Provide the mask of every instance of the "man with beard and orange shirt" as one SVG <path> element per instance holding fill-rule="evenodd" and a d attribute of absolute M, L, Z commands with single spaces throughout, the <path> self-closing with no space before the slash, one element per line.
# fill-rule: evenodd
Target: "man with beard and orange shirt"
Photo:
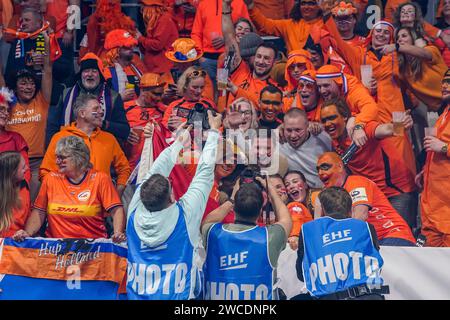
<path fill-rule="evenodd" d="M 394 207 L 408 223 L 411 228 L 415 227 L 416 223 L 416 218 L 417 196 L 415 192 L 416 188 L 414 182 L 415 173 L 409 170 L 407 165 L 405 165 L 405 161 L 392 142 L 386 141 L 381 142 L 382 139 L 393 136 L 394 132 L 392 123 L 386 124 L 382 124 L 372 121 L 363 126 L 355 125 L 355 131 L 358 130 L 364 131 L 368 139 L 367 143 L 356 151 L 348 163 L 348 168 L 355 174 L 364 176 L 376 183 L 386 196 Z M 342 157 L 353 141 L 347 136 L 346 123 L 351 115 L 350 111 L 345 101 L 341 99 L 329 101 L 322 106 L 321 113 L 321 120 L 326 132 L 331 136 L 334 150 Z M 412 117 L 407 115 L 404 122 L 405 129 L 409 129 L 412 125 Z M 396 201 L 398 197 L 400 197 L 402 201 Z"/>
<path fill-rule="evenodd" d="M 346 168 L 338 154 L 333 152 L 327 152 L 320 157 L 317 164 L 317 169 L 319 177 L 326 187 L 336 186 L 345 188 L 352 197 L 353 205 L 353 217 L 361 220 L 366 221 L 374 226 L 377 234 L 380 245 L 391 246 L 414 246 L 415 240 L 411 231 L 407 224 L 394 208 L 391 205 L 386 197 L 373 181 L 359 175 L 348 175 Z"/>
<path fill-rule="evenodd" d="M 450 71 L 447 71 L 444 77 L 442 85 L 442 91 L 443 101 L 446 106 L 435 126 L 436 132 L 436 136 L 426 136 L 424 142 L 424 147 L 427 152 L 427 156 L 424 168 L 417 178 L 418 183 L 423 176 L 423 189 L 421 196 L 422 233 L 426 238 L 426 245 L 436 247 L 450 247 L 450 198 L 448 185 L 450 180 L 450 153 L 449 149 L 450 137 Z"/>

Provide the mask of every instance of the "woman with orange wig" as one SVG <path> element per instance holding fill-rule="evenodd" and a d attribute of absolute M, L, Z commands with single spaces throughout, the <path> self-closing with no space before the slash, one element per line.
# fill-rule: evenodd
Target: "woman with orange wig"
<path fill-rule="evenodd" d="M 135 23 L 131 18 L 122 13 L 121 9 L 120 0 L 97 0 L 95 12 L 89 18 L 87 26 L 87 32 L 80 45 L 80 52 L 79 57 L 83 57 L 87 52 L 92 52 L 101 58 L 103 58 L 105 36 L 111 31 L 115 29 L 123 29 L 129 32 L 135 37 L 137 33 Z"/>
<path fill-rule="evenodd" d="M 146 29 L 146 35 L 138 37 L 138 42 L 144 55 L 144 62 L 149 72 L 157 73 L 161 75 L 169 73 L 172 66 L 172 64 L 165 56 L 165 52 L 178 37 L 178 30 L 172 13 L 168 10 L 168 6 L 165 0 L 141 0 L 143 6 L 142 9 L 143 18 Z"/>

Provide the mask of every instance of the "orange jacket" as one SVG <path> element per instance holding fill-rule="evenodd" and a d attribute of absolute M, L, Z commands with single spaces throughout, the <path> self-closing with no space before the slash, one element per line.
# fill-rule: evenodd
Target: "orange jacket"
<path fill-rule="evenodd" d="M 289 52 L 293 50 L 303 49 L 304 46 L 310 33 L 310 29 L 316 24 L 319 28 L 324 24 L 321 17 L 308 22 L 303 19 L 297 22 L 291 19 L 275 20 L 269 19 L 264 16 L 258 8 L 255 7 L 249 11 L 252 21 L 260 32 L 277 36 L 282 37 L 286 44 L 287 51 Z"/>
<path fill-rule="evenodd" d="M 401 79 L 417 98 L 427 105 L 428 109 L 431 111 L 437 111 L 441 106 L 442 101 L 441 82 L 445 73 L 448 68 L 444 61 L 438 48 L 432 45 L 424 47 L 432 54 L 432 61 L 422 61 L 422 77 L 415 81 L 411 76 L 400 74 Z"/>
<path fill-rule="evenodd" d="M 116 139 L 113 135 L 98 128 L 89 136 L 84 132 L 77 128 L 73 122 L 71 125 L 63 127 L 60 132 L 56 133 L 52 138 L 43 159 L 39 172 L 39 176 L 41 181 L 45 175 L 52 171 L 56 172 L 58 168 L 56 164 L 56 156 L 55 152 L 57 142 L 62 138 L 68 136 L 77 136 L 83 139 L 90 151 L 90 161 L 92 164 L 94 169 L 105 173 L 110 177 L 111 166 L 113 166 L 117 174 L 117 185 L 121 185 L 125 186 L 128 179 L 131 173 L 129 163 Z"/>
<path fill-rule="evenodd" d="M 203 0 L 198 6 L 192 30 L 191 37 L 195 42 L 204 52 L 211 53 L 220 53 L 224 52 L 225 48 L 224 46 L 216 50 L 212 45 L 212 37 L 216 32 L 217 36 L 222 36 L 222 0 L 208 0 L 210 1 Z M 232 13 L 231 16 L 233 22 L 237 21 L 240 17 L 242 17 L 249 19 L 249 15 L 246 6 L 242 0 L 234 0 L 231 4 Z"/>
<path fill-rule="evenodd" d="M 430 228 L 449 235 L 450 233 L 450 195 L 449 191 L 450 187 L 450 149 L 447 154 L 432 152 L 428 152 L 426 162 L 424 168 L 424 187 L 421 195 L 422 221 L 423 227 Z M 444 112 L 439 118 L 435 126 L 437 129 L 437 138 L 445 143 L 450 144 L 450 108 L 448 105 Z"/>
<path fill-rule="evenodd" d="M 336 41 L 337 45 L 336 49 L 352 69 L 355 76 L 361 81 L 361 65 L 368 64 L 372 66 L 373 76 L 377 81 L 377 91 L 378 117 L 380 122 L 389 124 L 392 120 L 392 112 L 397 111 L 405 111 L 405 107 L 403 103 L 402 93 L 400 88 L 395 80 L 398 80 L 398 63 L 394 54 L 382 56 L 381 60 L 378 59 L 374 52 L 370 50 L 370 46 L 352 46 L 342 39 L 338 31 L 335 23 L 333 19 L 328 19 L 325 25 L 327 29 Z"/>

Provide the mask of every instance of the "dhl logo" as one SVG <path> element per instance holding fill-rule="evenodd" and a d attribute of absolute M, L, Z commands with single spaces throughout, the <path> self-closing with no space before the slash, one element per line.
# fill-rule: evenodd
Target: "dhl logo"
<path fill-rule="evenodd" d="M 88 205 L 73 205 L 53 204 L 48 204 L 48 214 L 58 215 L 79 216 L 95 216 L 100 215 L 102 211 L 102 207 L 98 204 Z"/>

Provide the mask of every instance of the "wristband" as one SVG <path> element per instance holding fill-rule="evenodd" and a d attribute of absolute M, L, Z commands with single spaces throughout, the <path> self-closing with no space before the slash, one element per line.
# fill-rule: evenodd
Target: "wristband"
<path fill-rule="evenodd" d="M 447 154 L 448 150 L 448 144 L 446 144 L 441 148 L 441 152 L 445 154 Z"/>
<path fill-rule="evenodd" d="M 235 201 L 235 200 L 231 198 L 228 198 L 229 199 L 226 201 L 230 202 L 234 207 Z"/>
<path fill-rule="evenodd" d="M 358 124 L 354 126 L 354 130 L 357 130 L 364 129 L 364 126 L 362 124 Z"/>

